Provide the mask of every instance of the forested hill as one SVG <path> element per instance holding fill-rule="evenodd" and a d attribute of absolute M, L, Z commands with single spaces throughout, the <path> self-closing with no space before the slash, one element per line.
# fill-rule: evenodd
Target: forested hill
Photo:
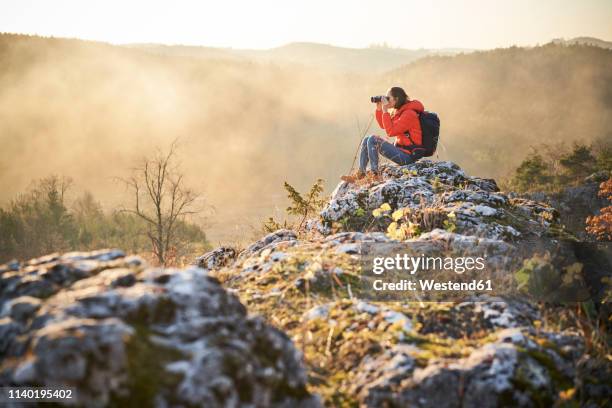
<path fill-rule="evenodd" d="M 532 48 L 512 48 L 455 55 L 423 58 L 388 73 L 367 75 L 339 71 L 331 72 L 298 63 L 257 62 L 246 58 L 238 60 L 157 54 L 137 49 L 87 41 L 0 34 L 0 160 L 1 204 L 25 190 L 31 181 L 53 173 L 73 177 L 76 188 L 89 189 L 107 206 L 121 202 L 124 193 L 113 179 L 124 174 L 136 160 L 156 146 L 166 146 L 176 138 L 181 138 L 180 160 L 189 184 L 203 192 L 216 211 L 211 229 L 213 239 L 229 238 L 247 225 L 258 225 L 261 219 L 285 205 L 281 187 L 285 179 L 302 190 L 320 176 L 331 186 L 350 166 L 359 138 L 373 110 L 368 97 L 385 92 L 390 85 L 402 85 L 411 97 L 418 99 L 442 118 L 442 144 L 437 158 L 455 161 L 471 173 L 489 177 L 501 177 L 517 166 L 534 145 L 545 143 L 568 149 L 574 141 L 611 140 L 612 122 L 612 51 L 594 46 L 550 44 Z M 382 132 L 374 124 L 368 133 Z"/>

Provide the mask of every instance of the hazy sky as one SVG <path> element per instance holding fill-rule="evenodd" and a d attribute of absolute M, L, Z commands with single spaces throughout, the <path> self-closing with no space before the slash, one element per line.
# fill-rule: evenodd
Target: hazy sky
<path fill-rule="evenodd" d="M 90 1 L 84 0 L 0 0 L 0 32 L 26 33 L 98 40 L 116 43 L 151 42 L 245 48 L 269 48 L 295 41 L 310 41 L 352 47 L 365 47 L 371 44 L 386 42 L 390 45 L 406 48 L 433 48 L 448 47 L 489 48 L 516 45 L 533 45 L 561 37 L 592 36 L 612 41 L 612 0 L 360 0 L 259 0 L 141 1 L 119 0 Z"/>

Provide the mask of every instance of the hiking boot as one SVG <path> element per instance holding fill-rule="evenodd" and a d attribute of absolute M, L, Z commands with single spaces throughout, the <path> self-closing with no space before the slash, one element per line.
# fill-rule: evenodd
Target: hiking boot
<path fill-rule="evenodd" d="M 373 181 L 378 182 L 383 180 L 382 174 L 379 170 L 377 171 L 369 171 L 367 175 L 370 180 Z"/>
<path fill-rule="evenodd" d="M 350 175 L 344 175 L 339 178 L 342 178 L 340 179 L 349 183 L 353 183 L 365 177 L 365 173 L 361 171 L 358 171 L 357 173 Z"/>

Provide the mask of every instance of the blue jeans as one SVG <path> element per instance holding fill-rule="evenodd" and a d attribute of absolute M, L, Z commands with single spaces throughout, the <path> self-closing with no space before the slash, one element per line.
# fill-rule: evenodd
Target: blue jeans
<path fill-rule="evenodd" d="M 365 137 L 362 141 L 360 153 L 360 163 L 359 168 L 361 172 L 365 172 L 369 160 L 372 171 L 378 171 L 378 153 L 380 152 L 383 156 L 400 165 L 407 165 L 414 162 L 423 157 L 422 151 L 418 150 L 412 154 L 405 152 L 392 144 L 375 135 Z"/>

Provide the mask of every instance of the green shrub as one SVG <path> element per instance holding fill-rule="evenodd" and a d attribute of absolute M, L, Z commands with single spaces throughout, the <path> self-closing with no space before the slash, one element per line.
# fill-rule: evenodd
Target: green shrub
<path fill-rule="evenodd" d="M 591 174 L 595 171 L 597 166 L 596 159 L 593 155 L 590 147 L 579 144 L 574 144 L 572 151 L 567 153 L 561 157 L 560 164 L 565 171 L 567 178 L 571 181 L 583 178 Z"/>
<path fill-rule="evenodd" d="M 526 158 L 519 166 L 516 170 L 513 178 L 511 182 L 516 189 L 521 192 L 529 191 L 535 187 L 541 187 L 551 182 L 552 178 L 548 171 L 548 167 L 541 155 L 534 153 Z"/>
<path fill-rule="evenodd" d="M 286 208 L 286 213 L 290 216 L 294 216 L 297 222 L 293 223 L 285 219 L 282 223 L 270 217 L 264 222 L 262 228 L 265 233 L 270 233 L 282 228 L 296 229 L 300 231 L 308 217 L 320 211 L 323 207 L 325 203 L 325 198 L 321 196 L 323 189 L 324 179 L 317 179 L 314 184 L 310 187 L 309 191 L 303 195 L 287 182 L 284 182 L 284 187 L 288 194 L 288 198 L 291 204 Z"/>
<path fill-rule="evenodd" d="M 612 145 L 607 141 L 601 141 L 590 146 L 578 143 L 574 143 L 571 150 L 563 149 L 556 146 L 542 145 L 534 152 L 528 155 L 515 170 L 513 174 L 507 183 L 507 188 L 522 192 L 542 191 L 551 192 L 558 191 L 569 185 L 575 185 L 581 183 L 588 176 L 596 172 L 612 172 Z"/>

